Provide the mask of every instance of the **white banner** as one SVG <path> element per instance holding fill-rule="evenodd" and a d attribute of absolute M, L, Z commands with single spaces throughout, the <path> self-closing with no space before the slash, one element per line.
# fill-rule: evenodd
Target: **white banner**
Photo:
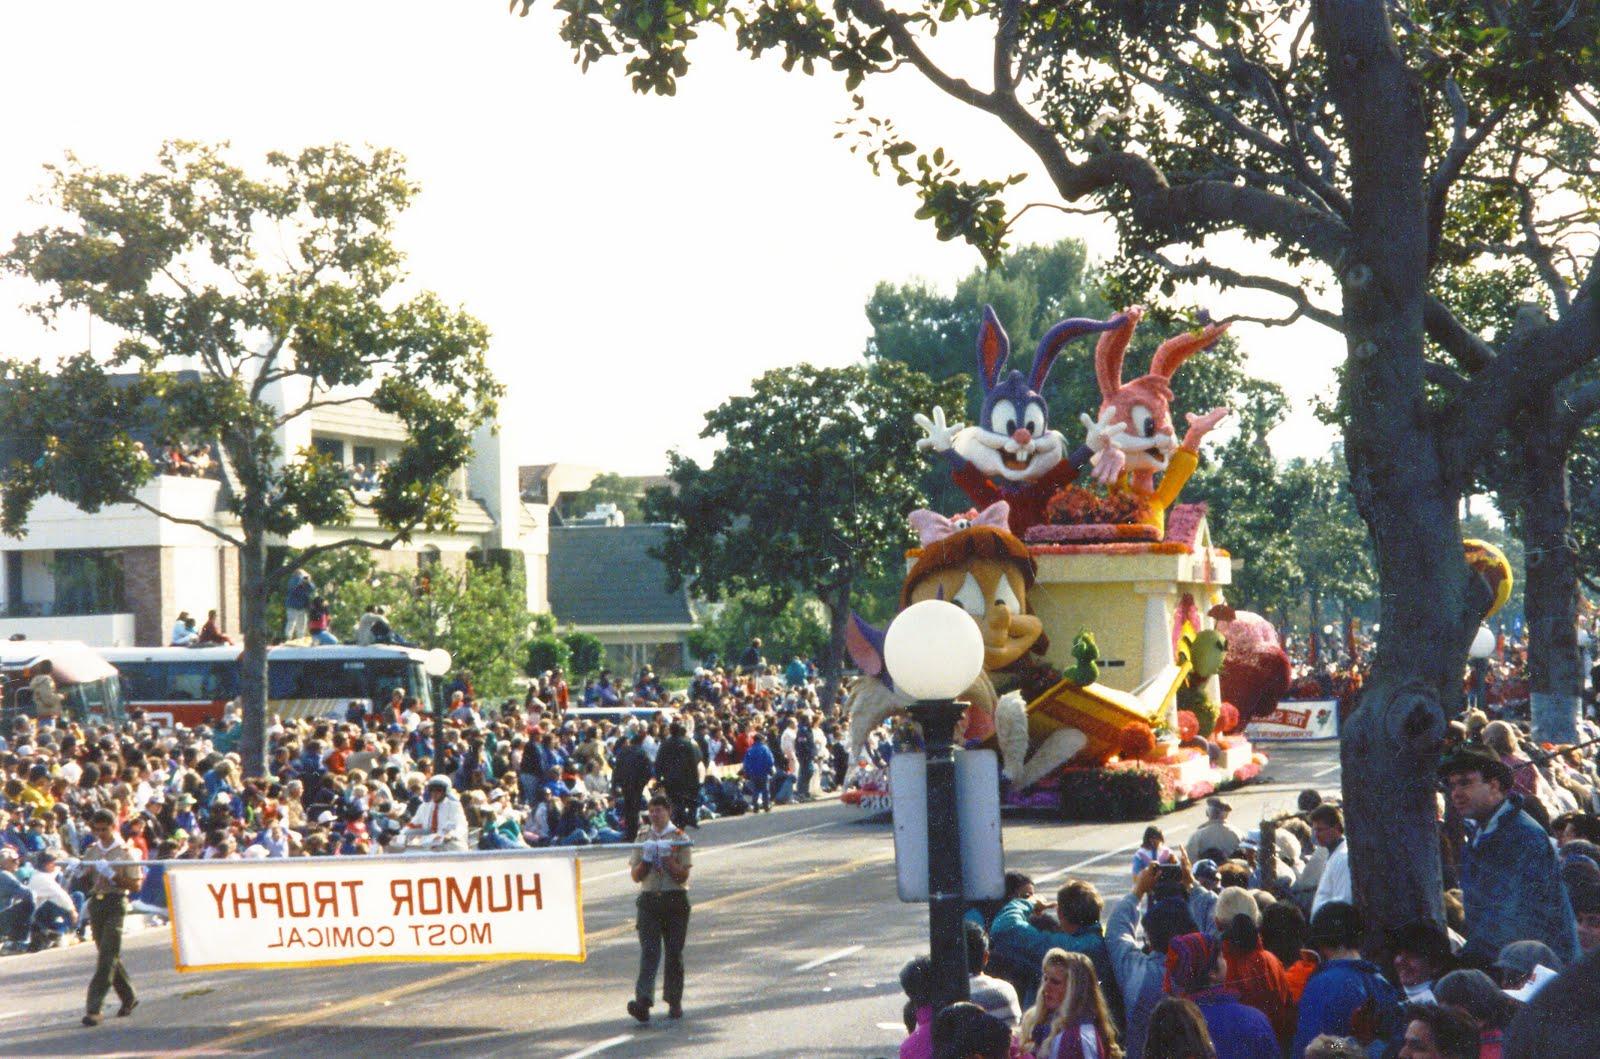
<path fill-rule="evenodd" d="M 1249 721 L 1244 734 L 1252 741 L 1288 741 L 1337 739 L 1337 702 L 1333 700 L 1307 700 L 1303 701 L 1281 701 L 1272 712 Z"/>
<path fill-rule="evenodd" d="M 579 862 L 575 856 L 532 852 L 521 854 L 285 858 L 266 861 L 199 861 L 169 868 L 166 878 L 175 959 L 178 971 L 335 965 L 368 962 L 514 960 L 584 960 L 585 947 Z"/>

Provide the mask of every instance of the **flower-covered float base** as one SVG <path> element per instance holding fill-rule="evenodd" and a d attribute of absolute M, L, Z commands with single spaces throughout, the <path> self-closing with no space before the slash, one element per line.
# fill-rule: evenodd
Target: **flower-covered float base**
<path fill-rule="evenodd" d="M 1114 759 L 1101 766 L 1068 766 L 1051 779 L 1049 789 L 1043 785 L 1006 802 L 1007 806 L 1056 809 L 1063 819 L 1086 821 L 1122 821 L 1154 818 L 1220 791 L 1239 787 L 1256 779 L 1266 761 L 1242 736 L 1232 735 L 1215 739 L 1216 755 L 1198 747 L 1173 748 L 1150 759 L 1126 760 Z"/>

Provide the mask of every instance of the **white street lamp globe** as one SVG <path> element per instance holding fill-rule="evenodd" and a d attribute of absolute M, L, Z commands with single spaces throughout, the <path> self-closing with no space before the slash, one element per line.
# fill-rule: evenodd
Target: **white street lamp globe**
<path fill-rule="evenodd" d="M 905 609 L 889 625 L 884 642 L 884 661 L 896 687 L 913 697 L 922 700 L 949 700 L 966 691 L 982 672 L 984 658 L 984 645 L 981 633 L 972 617 L 962 607 L 940 600 L 924 600 Z"/>
<path fill-rule="evenodd" d="M 1487 659 L 1493 655 L 1496 643 L 1496 637 L 1486 624 L 1480 626 L 1469 649 L 1469 657 L 1473 659 Z"/>

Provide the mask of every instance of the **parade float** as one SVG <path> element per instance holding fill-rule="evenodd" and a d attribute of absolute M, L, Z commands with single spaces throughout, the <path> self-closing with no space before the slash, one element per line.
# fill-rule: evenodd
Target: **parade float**
<path fill-rule="evenodd" d="M 1146 374 L 1124 383 L 1122 360 L 1143 312 L 1135 307 L 1104 321 L 1068 319 L 1042 338 L 1028 373 L 1005 370 L 1011 347 L 997 317 L 986 307 L 978 338 L 978 368 L 985 395 L 977 424 L 947 424 L 940 409 L 918 418 L 921 448 L 950 463 L 953 479 L 977 506 L 958 517 L 918 510 L 909 517 L 921 545 L 910 552 L 899 607 L 934 598 L 956 603 L 972 614 L 986 643 L 984 672 L 961 699 L 968 704 L 959 734 L 966 746 L 996 748 L 1002 762 L 1007 805 L 1056 809 L 1069 818 L 1117 819 L 1149 816 L 1255 778 L 1265 760 L 1241 732 L 1251 715 L 1226 699 L 1231 653 L 1226 628 L 1238 619 L 1225 599 L 1235 559 L 1211 540 L 1204 505 L 1176 502 L 1197 463 L 1200 442 L 1228 411 L 1190 414 L 1181 440 L 1173 427 L 1171 379 L 1181 364 L 1219 339 L 1227 325 L 1209 324 L 1161 343 Z M 1042 389 L 1057 356 L 1073 339 L 1097 332 L 1095 366 L 1102 401 L 1097 416 L 1081 415 L 1086 441 L 1071 450 L 1061 432 L 1051 429 Z M 868 735 L 911 703 L 883 666 L 881 631 L 852 618 L 847 641 L 863 676 L 850 694 L 851 744 L 859 759 Z M 848 800 L 872 809 L 887 805 L 886 779 L 866 766 Z M 1261 682 L 1253 672 L 1237 684 L 1243 693 Z M 1251 695 L 1251 712 L 1270 697 Z"/>

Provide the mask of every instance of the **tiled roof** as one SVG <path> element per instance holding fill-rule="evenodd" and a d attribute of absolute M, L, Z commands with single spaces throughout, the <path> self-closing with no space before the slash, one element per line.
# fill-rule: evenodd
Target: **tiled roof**
<path fill-rule="evenodd" d="M 1192 548 L 1197 544 L 1198 533 L 1207 513 L 1207 505 L 1203 502 L 1185 504 L 1177 504 L 1171 507 L 1166 516 L 1166 541 L 1186 544 Z"/>
<path fill-rule="evenodd" d="M 666 587 L 667 574 L 664 565 L 648 553 L 661 545 L 667 528 L 656 524 L 618 527 L 552 527 L 549 532 L 548 591 L 551 609 L 559 623 L 583 627 L 642 625 L 691 625 L 695 621 L 685 589 L 670 593 Z"/>

